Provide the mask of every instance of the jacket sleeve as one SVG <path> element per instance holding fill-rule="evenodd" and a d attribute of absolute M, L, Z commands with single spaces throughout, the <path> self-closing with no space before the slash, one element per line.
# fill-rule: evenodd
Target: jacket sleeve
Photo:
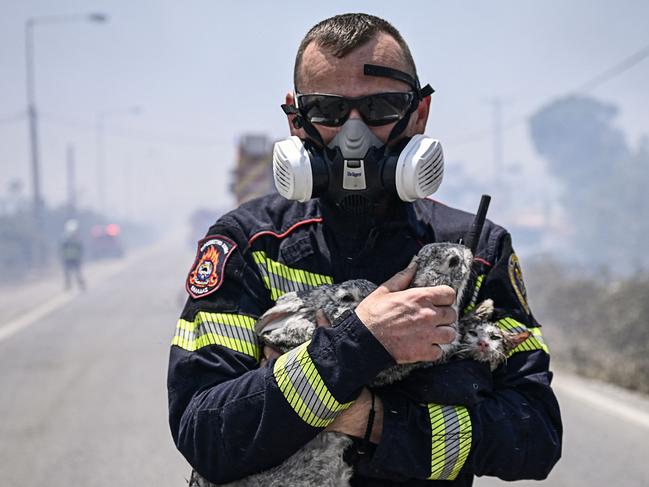
<path fill-rule="evenodd" d="M 232 244 L 227 256 L 218 254 L 225 262 L 220 272 L 218 265 L 212 276 L 219 288 L 203 287 L 207 292 L 199 298 L 190 296 L 178 322 L 170 353 L 168 376 L 169 421 L 173 438 L 178 448 L 188 461 L 202 476 L 215 483 L 225 483 L 264 470 L 280 463 L 316 435 L 356 398 L 363 386 L 382 369 L 394 363 L 392 358 L 352 314 L 335 327 L 318 329 L 311 341 L 283 355 L 263 368 L 258 367 L 261 350 L 254 328 L 255 320 L 272 304 L 267 287 L 255 266 L 245 235 L 233 222 L 222 221 L 210 229 L 207 238 L 201 241 L 204 247 L 214 236 Z M 203 252 L 200 248 L 192 270 L 196 269 Z"/>
<path fill-rule="evenodd" d="M 487 298 L 493 298 L 499 316 L 498 325 L 507 329 L 529 329 L 531 336 L 509 354 L 508 360 L 492 373 L 493 385 L 485 380 L 474 380 L 482 373 L 448 370 L 436 377 L 446 381 L 442 386 L 437 384 L 429 388 L 428 393 L 435 393 L 439 399 L 435 402 L 418 402 L 397 387 L 389 387 L 377 392 L 384 404 L 384 418 L 382 438 L 370 459 L 361 468 L 364 475 L 402 480 L 408 478 L 436 480 L 456 480 L 458 486 L 475 474 L 496 476 L 505 480 L 544 479 L 561 456 L 562 427 L 558 403 L 550 386 L 552 374 L 549 370 L 549 354 L 538 324 L 530 312 L 518 260 L 512 248 L 509 234 L 503 233 L 498 237 L 496 257 L 492 266 L 483 265 L 484 272 L 476 281 L 473 304 Z M 461 386 L 466 392 L 444 392 L 444 386 L 451 388 L 467 379 Z M 467 391 L 474 387 L 479 390 L 479 397 Z"/>

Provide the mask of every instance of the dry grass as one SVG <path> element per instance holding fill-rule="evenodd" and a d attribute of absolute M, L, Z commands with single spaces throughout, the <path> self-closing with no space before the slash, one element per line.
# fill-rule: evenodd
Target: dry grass
<path fill-rule="evenodd" d="M 550 261 L 539 262 L 526 268 L 526 279 L 532 308 L 537 318 L 543 325 L 544 335 L 549 343 L 551 354 L 556 364 L 585 376 L 599 379 L 649 394 L 649 275 L 642 275 L 615 281 L 603 273 L 596 277 L 589 278 L 568 273 L 559 265 Z"/>

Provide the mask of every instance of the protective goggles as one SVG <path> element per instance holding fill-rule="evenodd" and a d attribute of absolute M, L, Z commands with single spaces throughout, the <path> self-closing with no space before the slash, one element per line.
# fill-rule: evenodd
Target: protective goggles
<path fill-rule="evenodd" d="M 316 93 L 312 94 L 304 94 L 296 93 L 297 109 L 310 123 L 333 127 L 342 126 L 347 120 L 352 110 L 357 109 L 364 122 L 369 126 L 380 126 L 389 124 L 399 121 L 410 112 L 413 104 L 419 100 L 415 92 L 396 92 L 380 93 L 354 98 L 350 98 L 337 95 Z"/>

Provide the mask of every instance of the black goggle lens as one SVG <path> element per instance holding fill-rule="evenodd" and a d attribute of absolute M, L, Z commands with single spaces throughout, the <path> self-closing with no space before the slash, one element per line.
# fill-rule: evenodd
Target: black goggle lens
<path fill-rule="evenodd" d="M 344 124 L 353 108 L 357 109 L 366 124 L 372 126 L 381 126 L 399 121 L 406 115 L 414 99 L 414 92 L 398 92 L 394 93 L 382 93 L 356 98 L 348 98 L 336 95 L 320 94 L 297 94 L 299 109 L 310 123 L 334 127 Z"/>

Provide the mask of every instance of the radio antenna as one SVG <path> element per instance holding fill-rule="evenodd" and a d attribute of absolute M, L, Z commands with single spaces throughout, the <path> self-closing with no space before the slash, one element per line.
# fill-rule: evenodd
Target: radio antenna
<path fill-rule="evenodd" d="M 464 245 L 470 249 L 473 255 L 475 254 L 480 237 L 486 218 L 487 211 L 491 200 L 491 195 L 482 195 L 478 211 L 469 230 L 466 235 Z"/>

